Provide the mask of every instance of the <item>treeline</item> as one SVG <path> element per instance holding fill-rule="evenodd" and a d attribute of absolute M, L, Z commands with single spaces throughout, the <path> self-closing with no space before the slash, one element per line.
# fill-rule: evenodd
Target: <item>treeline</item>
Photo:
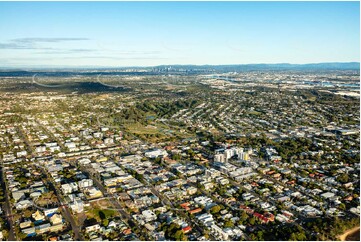
<path fill-rule="evenodd" d="M 317 233 L 317 240 L 337 240 L 339 235 L 343 234 L 346 230 L 353 228 L 360 225 L 360 222 L 359 217 L 356 217 L 348 219 L 341 219 L 338 217 L 334 217 L 336 218 L 318 218 L 311 222 L 306 222 L 305 227 L 316 233 Z"/>
<path fill-rule="evenodd" d="M 180 100 L 168 102 L 148 101 L 143 102 L 136 105 L 136 108 L 143 111 L 144 112 L 148 112 L 155 113 L 159 119 L 166 116 L 169 117 L 178 112 L 179 110 L 187 108 L 191 108 L 195 107 L 198 103 L 198 101 L 194 99 L 188 99 L 184 100 Z"/>
<path fill-rule="evenodd" d="M 299 225 L 294 225 L 290 224 L 274 227 L 274 225 L 270 225 L 265 229 L 255 231 L 249 234 L 249 238 L 253 240 L 258 240 L 281 241 L 285 240 L 298 241 L 304 241 L 327 240 L 338 240 L 338 236 L 342 234 L 347 230 L 355 227 L 360 225 L 359 217 L 355 217 L 350 219 L 341 219 L 336 217 L 334 218 L 320 218 L 314 219 L 304 223 L 303 227 Z"/>

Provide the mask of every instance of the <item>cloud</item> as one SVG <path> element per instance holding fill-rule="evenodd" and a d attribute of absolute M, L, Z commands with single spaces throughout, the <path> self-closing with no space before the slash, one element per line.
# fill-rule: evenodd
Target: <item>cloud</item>
<path fill-rule="evenodd" d="M 158 57 L 124 57 L 106 56 L 79 56 L 77 57 L 65 57 L 63 58 L 70 59 L 102 59 L 119 60 L 140 60 L 157 59 L 166 59 L 168 58 Z"/>
<path fill-rule="evenodd" d="M 57 43 L 69 41 L 83 41 L 90 40 L 87 38 L 15 38 L 17 39 L 13 39 L 6 43 L 0 43 L 0 49 L 27 49 L 31 50 L 32 49 L 52 50 L 55 48 L 44 47 L 40 45 L 43 43 Z"/>
<path fill-rule="evenodd" d="M 13 39 L 10 41 L 21 43 L 37 43 L 41 42 L 46 43 L 52 43 L 68 41 L 82 41 L 91 40 L 87 38 L 16 38 L 18 39 Z"/>
<path fill-rule="evenodd" d="M 154 50 L 150 51 L 116 51 L 112 53 L 119 54 L 130 55 L 139 54 L 143 55 L 158 54 L 162 53 L 161 51 L 157 51 Z"/>
<path fill-rule="evenodd" d="M 88 53 L 97 52 L 97 50 L 93 49 L 61 49 L 63 50 L 57 49 L 52 49 L 48 51 L 43 51 L 33 53 L 35 54 L 69 54 L 84 53 Z M 45 50 L 44 48 L 43 50 Z"/>
<path fill-rule="evenodd" d="M 26 44 L 12 43 L 0 43 L 0 49 L 37 49 L 50 50 L 54 48 L 42 47 L 38 47 Z"/>

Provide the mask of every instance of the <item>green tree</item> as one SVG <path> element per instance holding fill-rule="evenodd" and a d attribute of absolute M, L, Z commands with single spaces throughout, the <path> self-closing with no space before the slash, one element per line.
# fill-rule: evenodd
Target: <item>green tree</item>
<path fill-rule="evenodd" d="M 107 219 L 106 219 L 102 220 L 102 222 L 103 226 L 107 227 L 109 223 L 109 220 Z"/>
<path fill-rule="evenodd" d="M 339 206 L 339 209 L 342 210 L 346 210 L 346 205 L 343 203 L 342 202 Z"/>
<path fill-rule="evenodd" d="M 230 228 L 234 227 L 234 226 L 233 222 L 229 220 L 230 221 L 226 221 L 224 224 L 225 229 L 226 228 Z"/>
<path fill-rule="evenodd" d="M 174 233 L 174 238 L 179 241 L 179 240 L 183 240 L 184 238 L 184 232 L 181 230 L 177 230 L 175 234 Z"/>
<path fill-rule="evenodd" d="M 215 214 L 219 212 L 221 209 L 222 208 L 218 205 L 213 206 L 210 210 L 211 214 Z"/>
<path fill-rule="evenodd" d="M 32 215 L 32 211 L 28 209 L 26 209 L 23 214 L 25 218 L 30 218 Z"/>
<path fill-rule="evenodd" d="M 254 219 L 256 218 L 252 217 L 249 219 L 249 223 L 252 225 L 255 225 L 256 220 Z"/>
<path fill-rule="evenodd" d="M 264 236 L 263 231 L 261 231 L 261 230 L 257 232 L 257 240 L 264 240 Z"/>

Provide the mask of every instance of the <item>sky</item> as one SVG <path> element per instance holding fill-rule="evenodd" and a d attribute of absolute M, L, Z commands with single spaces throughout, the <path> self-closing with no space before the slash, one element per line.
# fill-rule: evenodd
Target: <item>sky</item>
<path fill-rule="evenodd" d="M 105 67 L 170 65 L 179 64 L 215 64 L 283 63 L 360 62 L 360 2 L 354 2 L 0 2 L 0 67 L 40 66 L 101 66 Z"/>

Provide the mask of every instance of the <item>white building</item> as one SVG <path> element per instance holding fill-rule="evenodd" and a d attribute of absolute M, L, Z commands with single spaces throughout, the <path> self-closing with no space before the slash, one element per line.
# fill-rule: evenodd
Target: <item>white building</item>
<path fill-rule="evenodd" d="M 214 161 L 217 162 L 222 162 L 222 163 L 226 162 L 226 158 L 225 154 L 216 154 L 214 157 Z"/>
<path fill-rule="evenodd" d="M 72 210 L 78 213 L 79 213 L 83 212 L 84 208 L 84 206 L 83 202 L 80 198 L 76 198 L 72 204 L 70 206 Z"/>
<path fill-rule="evenodd" d="M 25 151 L 21 151 L 17 152 L 17 155 L 16 153 L 17 157 L 23 157 L 27 155 L 27 151 L 23 150 Z"/>
<path fill-rule="evenodd" d="M 46 151 L 46 146 L 38 146 L 35 148 L 35 152 L 37 153 L 41 153 Z"/>
<path fill-rule="evenodd" d="M 165 150 L 161 149 L 158 149 L 154 150 L 145 152 L 145 156 L 149 158 L 156 158 L 160 156 L 166 157 L 168 154 Z"/>
<path fill-rule="evenodd" d="M 78 185 L 74 182 L 72 183 L 70 183 L 61 185 L 61 189 L 64 194 L 67 194 L 72 193 L 76 191 L 78 191 Z"/>
<path fill-rule="evenodd" d="M 153 221 L 157 219 L 157 215 L 152 211 L 150 210 L 146 210 L 142 212 L 142 214 L 144 218 L 145 221 L 148 222 Z"/>
<path fill-rule="evenodd" d="M 93 180 L 91 179 L 84 179 L 78 182 L 78 184 L 79 188 L 81 189 L 93 186 Z"/>

